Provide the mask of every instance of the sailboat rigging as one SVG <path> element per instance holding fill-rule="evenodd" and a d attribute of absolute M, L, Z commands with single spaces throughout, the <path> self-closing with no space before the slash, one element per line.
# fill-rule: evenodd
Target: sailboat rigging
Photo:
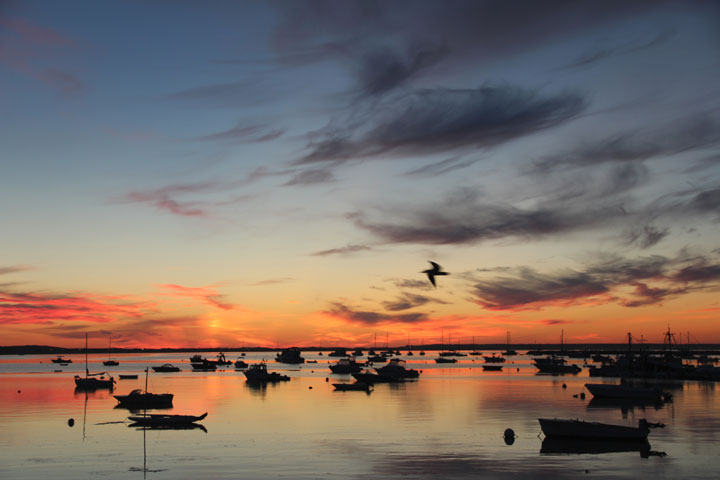
<path fill-rule="evenodd" d="M 77 375 L 74 378 L 75 383 L 77 388 L 93 389 L 104 388 L 108 388 L 112 389 L 115 382 L 114 378 L 108 375 L 108 378 L 104 378 L 107 372 L 93 373 L 89 373 L 88 364 L 88 336 L 86 332 L 85 353 L 85 366 L 86 374 L 84 378 Z"/>
<path fill-rule="evenodd" d="M 106 366 L 118 366 L 119 362 L 111 359 L 111 334 L 109 337 L 108 359 L 108 360 L 102 363 Z"/>

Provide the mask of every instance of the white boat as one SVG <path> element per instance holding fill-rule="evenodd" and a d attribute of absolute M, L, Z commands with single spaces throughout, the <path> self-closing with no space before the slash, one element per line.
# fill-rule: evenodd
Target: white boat
<path fill-rule="evenodd" d="M 605 439 L 628 440 L 643 440 L 647 438 L 649 432 L 649 428 L 664 426 L 661 424 L 650 424 L 645 419 L 641 419 L 637 427 L 607 424 L 596 422 L 589 422 L 580 420 L 550 419 L 539 418 L 538 420 L 544 434 L 549 437 L 565 437 L 584 438 Z"/>

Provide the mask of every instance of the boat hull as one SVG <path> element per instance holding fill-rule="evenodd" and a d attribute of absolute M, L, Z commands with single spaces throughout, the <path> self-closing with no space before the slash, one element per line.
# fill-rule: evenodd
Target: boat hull
<path fill-rule="evenodd" d="M 138 416 L 130 416 L 128 419 L 138 425 L 143 426 L 171 426 L 188 425 L 203 420 L 208 415 L 205 413 L 199 416 L 183 415 L 165 415 L 157 414 Z"/>
<path fill-rule="evenodd" d="M 118 405 L 122 407 L 133 409 L 164 408 L 171 408 L 174 395 L 172 394 L 159 394 L 145 393 L 147 394 L 132 395 L 134 394 L 124 395 L 113 395 L 119 401 Z"/>
<path fill-rule="evenodd" d="M 548 437 L 582 438 L 587 439 L 633 440 L 646 440 L 649 432 L 648 428 L 631 427 L 627 426 L 606 424 L 595 422 L 589 422 L 577 420 L 549 419 L 544 419 L 540 418 L 538 420 L 544 434 Z"/>
<path fill-rule="evenodd" d="M 635 399 L 655 401 L 659 401 L 663 399 L 663 393 L 659 388 L 653 387 L 636 387 L 623 385 L 605 384 L 591 384 L 589 383 L 584 385 L 595 398 L 616 399 Z"/>

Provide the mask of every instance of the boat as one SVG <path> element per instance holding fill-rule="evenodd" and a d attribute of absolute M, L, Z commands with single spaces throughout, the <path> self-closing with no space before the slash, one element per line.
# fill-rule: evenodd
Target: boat
<path fill-rule="evenodd" d="M 518 352 L 514 349 L 510 347 L 510 331 L 506 332 L 506 349 L 502 354 L 506 356 L 514 356 L 518 354 Z"/>
<path fill-rule="evenodd" d="M 595 398 L 618 399 L 635 399 L 662 402 L 670 400 L 672 394 L 664 391 L 656 386 L 637 386 L 629 384 L 594 384 L 588 383 L 584 385 Z"/>
<path fill-rule="evenodd" d="M 209 360 L 199 355 L 193 355 L 190 359 L 191 366 L 194 371 L 213 371 L 217 369 L 217 361 Z"/>
<path fill-rule="evenodd" d="M 241 359 L 237 359 L 234 364 L 236 370 L 237 369 L 243 369 L 248 368 L 249 365 L 244 361 Z"/>
<path fill-rule="evenodd" d="M 234 363 L 231 361 L 226 359 L 224 353 L 220 352 L 217 356 L 217 360 L 210 362 L 214 362 L 217 366 L 226 366 L 231 365 Z"/>
<path fill-rule="evenodd" d="M 119 379 L 138 379 L 138 375 L 136 374 L 119 374 Z"/>
<path fill-rule="evenodd" d="M 504 368 L 503 367 L 502 365 L 490 364 L 485 364 L 482 366 L 484 371 L 500 371 Z"/>
<path fill-rule="evenodd" d="M 573 364 L 567 364 L 567 361 L 563 358 L 558 357 L 551 355 L 544 358 L 538 358 L 534 359 L 534 365 L 539 369 L 540 373 L 553 373 L 551 374 L 567 373 L 576 374 L 582 370 L 581 368 Z"/>
<path fill-rule="evenodd" d="M 172 402 L 174 395 L 169 393 L 159 394 L 150 393 L 140 389 L 136 389 L 125 395 L 113 395 L 118 401 L 118 406 L 133 409 L 169 408 L 172 408 Z"/>
<path fill-rule="evenodd" d="M 538 420 L 544 434 L 548 437 L 559 437 L 586 438 L 622 440 L 643 440 L 647 439 L 650 428 L 662 427 L 662 424 L 652 424 L 643 419 L 640 420 L 637 427 L 607 424 L 596 422 L 589 422 L 576 419 L 574 420 L 538 418 Z"/>
<path fill-rule="evenodd" d="M 345 348 L 337 348 L 327 355 L 330 357 L 346 357 L 348 356 L 347 351 Z"/>
<path fill-rule="evenodd" d="M 248 369 L 243 372 L 248 382 L 266 382 L 289 381 L 291 377 L 274 372 L 267 372 L 267 366 L 264 362 L 262 363 L 252 364 Z"/>
<path fill-rule="evenodd" d="M 358 348 L 354 350 L 352 355 L 356 357 L 360 357 L 364 356 L 364 353 L 362 349 Z"/>
<path fill-rule="evenodd" d="M 146 368 L 145 390 L 136 389 L 125 395 L 113 395 L 118 401 L 118 406 L 133 409 L 168 408 L 172 408 L 172 402 L 174 395 L 169 393 L 157 394 L 151 393 L 147 391 L 149 369 Z"/>
<path fill-rule="evenodd" d="M 494 353 L 490 356 L 483 356 L 484 359 L 486 363 L 505 363 L 506 359 L 502 356 L 498 356 Z"/>
<path fill-rule="evenodd" d="M 400 382 L 404 380 L 403 378 L 389 375 L 382 375 L 378 373 L 373 373 L 366 370 L 361 372 L 353 373 L 352 376 L 359 382 L 365 383 L 373 385 L 376 383 L 396 383 Z"/>
<path fill-rule="evenodd" d="M 337 391 L 364 391 L 369 393 L 373 388 L 371 384 L 365 383 L 360 381 L 353 383 L 334 383 L 332 384 L 336 392 Z"/>
<path fill-rule="evenodd" d="M 72 360 L 70 359 L 66 359 L 61 356 L 56 357 L 58 358 L 51 359 L 52 364 L 53 363 L 60 364 L 67 364 L 72 363 Z"/>
<path fill-rule="evenodd" d="M 339 374 L 349 374 L 359 372 L 362 370 L 362 365 L 356 362 L 354 358 L 341 358 L 336 364 L 329 365 L 329 369 L 334 373 Z"/>
<path fill-rule="evenodd" d="M 305 359 L 301 355 L 301 350 L 296 347 L 291 347 L 281 351 L 281 352 L 277 354 L 276 359 L 277 362 L 291 364 L 300 364 L 305 362 Z"/>
<path fill-rule="evenodd" d="M 111 336 L 109 336 L 109 337 L 108 360 L 103 362 L 103 365 L 108 366 L 118 366 L 119 362 L 111 359 Z"/>
<path fill-rule="evenodd" d="M 107 388 L 112 389 L 114 385 L 115 381 L 113 377 L 108 375 L 108 378 L 105 378 L 106 372 L 93 373 L 89 373 L 88 364 L 88 337 L 86 332 L 85 358 L 86 374 L 84 378 L 77 375 L 73 376 L 77 389 L 96 389 Z"/>
<path fill-rule="evenodd" d="M 129 416 L 128 419 L 134 423 L 134 426 L 174 426 L 189 425 L 201 421 L 207 417 L 207 412 L 199 416 L 185 415 L 151 414 L 139 416 Z"/>
<path fill-rule="evenodd" d="M 369 356 L 367 361 L 371 363 L 383 363 L 387 362 L 387 357 L 383 355 L 379 355 L 375 354 L 370 356 Z"/>
<path fill-rule="evenodd" d="M 171 364 L 164 364 L 160 366 L 153 366 L 152 369 L 156 372 L 179 372 L 180 368 Z"/>
<path fill-rule="evenodd" d="M 455 358 L 442 357 L 438 357 L 434 359 L 436 363 L 457 363 L 457 359 Z"/>
<path fill-rule="evenodd" d="M 419 370 L 405 368 L 406 362 L 398 358 L 392 358 L 388 364 L 380 368 L 376 368 L 375 371 L 380 375 L 393 377 L 403 379 L 414 378 L 418 378 L 420 374 Z"/>
<path fill-rule="evenodd" d="M 467 356 L 467 354 L 453 350 L 450 350 L 446 351 L 442 351 L 438 354 L 442 357 L 463 357 Z"/>

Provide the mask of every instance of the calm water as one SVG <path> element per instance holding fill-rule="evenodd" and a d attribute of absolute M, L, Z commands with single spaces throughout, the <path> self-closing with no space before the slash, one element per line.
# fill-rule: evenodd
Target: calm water
<path fill-rule="evenodd" d="M 102 367 L 103 356 L 90 356 L 91 371 L 111 370 L 116 379 L 118 373 L 138 373 L 139 380 L 119 380 L 113 393 L 122 394 L 144 386 L 144 366 L 174 363 L 184 370 L 178 373 L 150 373 L 148 391 L 175 393 L 173 414 L 209 414 L 203 423 L 207 430 L 140 430 L 128 427 L 128 411 L 114 408 L 117 402 L 109 391 L 75 392 L 73 374 L 84 371 L 84 355 L 70 356 L 74 363 L 64 368 L 50 363 L 50 356 L 0 356 L 0 479 L 150 478 L 155 479 L 381 478 L 388 479 L 487 478 L 538 478 L 551 475 L 557 478 L 710 478 L 718 473 L 716 459 L 720 442 L 720 403 L 713 383 L 681 382 L 671 385 L 674 401 L 660 408 L 601 405 L 573 396 L 582 392 L 587 375 L 538 376 L 529 356 L 513 356 L 502 372 L 483 372 L 480 360 L 468 357 L 453 365 L 436 365 L 431 351 L 427 357 L 407 357 L 409 367 L 424 370 L 419 380 L 396 385 L 377 385 L 371 395 L 360 392 L 334 392 L 330 384 L 350 377 L 330 374 L 327 364 L 334 359 L 312 353 L 303 355 L 320 363 L 298 367 L 269 362 L 269 368 L 289 374 L 293 380 L 259 389 L 248 386 L 242 373 L 232 369 L 214 372 L 191 372 L 186 354 L 119 355 L 119 367 Z M 636 426 L 640 417 L 667 425 L 650 433 L 651 449 L 668 455 L 644 458 L 637 452 L 543 454 L 538 417 L 577 418 Z M 517 436 L 513 446 L 503 443 L 503 430 L 513 428 Z M 245 359 L 250 363 L 272 355 L 251 352 Z"/>

